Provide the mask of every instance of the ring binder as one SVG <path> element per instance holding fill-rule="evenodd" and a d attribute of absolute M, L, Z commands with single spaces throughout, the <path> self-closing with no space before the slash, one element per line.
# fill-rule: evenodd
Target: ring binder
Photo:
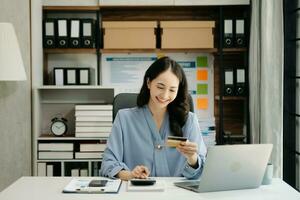
<path fill-rule="evenodd" d="M 56 46 L 56 41 L 57 27 L 56 20 L 54 19 L 45 19 L 43 25 L 43 47 L 46 48 L 55 48 Z"/>
<path fill-rule="evenodd" d="M 82 19 L 81 22 L 81 28 L 82 46 L 84 48 L 93 48 L 94 46 L 94 20 L 92 19 Z"/>
<path fill-rule="evenodd" d="M 237 19 L 235 25 L 236 29 L 235 27 L 235 46 L 238 47 L 245 47 L 245 20 L 243 19 Z"/>
<path fill-rule="evenodd" d="M 224 22 L 224 39 L 223 43 L 224 47 L 233 47 L 233 20 L 231 19 L 225 19 Z"/>
<path fill-rule="evenodd" d="M 59 19 L 57 20 L 58 32 L 57 47 L 62 48 L 67 48 L 68 46 L 68 41 L 69 33 L 68 28 L 69 30 L 68 25 L 68 20 L 66 19 Z"/>
<path fill-rule="evenodd" d="M 237 96 L 242 96 L 246 95 L 245 78 L 245 69 L 243 68 L 237 68 L 236 71 L 236 92 L 235 92 Z"/>
<path fill-rule="evenodd" d="M 225 68 L 224 71 L 224 96 L 233 96 L 234 94 L 234 73 L 233 68 Z"/>
<path fill-rule="evenodd" d="M 80 30 L 80 20 L 78 19 L 71 19 L 70 22 L 70 47 L 74 48 L 78 48 L 81 47 L 81 43 Z"/>

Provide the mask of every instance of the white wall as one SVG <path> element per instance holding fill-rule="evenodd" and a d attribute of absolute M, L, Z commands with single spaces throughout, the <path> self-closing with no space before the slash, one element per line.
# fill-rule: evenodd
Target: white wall
<path fill-rule="evenodd" d="M 27 81 L 19 82 L 8 82 L 0 81 L 0 191 L 1 191 L 20 177 L 31 175 L 31 108 L 30 61 L 30 0 L 1 0 L 0 5 L 0 22 L 10 22 L 14 25 L 19 42 L 27 76 Z"/>

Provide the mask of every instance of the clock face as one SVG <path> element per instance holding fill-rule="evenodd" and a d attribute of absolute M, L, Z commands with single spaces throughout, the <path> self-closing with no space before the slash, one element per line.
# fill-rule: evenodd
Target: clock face
<path fill-rule="evenodd" d="M 57 122 L 52 123 L 51 130 L 52 133 L 59 136 L 64 134 L 66 131 L 66 126 L 63 122 L 59 121 L 55 121 Z"/>

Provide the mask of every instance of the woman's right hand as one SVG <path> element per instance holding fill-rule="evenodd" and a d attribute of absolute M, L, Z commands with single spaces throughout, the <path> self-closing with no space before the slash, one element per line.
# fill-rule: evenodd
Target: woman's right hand
<path fill-rule="evenodd" d="M 133 178 L 139 178 L 144 179 L 148 178 L 149 174 L 150 176 L 150 172 L 149 170 L 146 166 L 140 165 L 139 165 L 135 167 L 131 172 Z"/>
<path fill-rule="evenodd" d="M 132 171 L 121 170 L 118 174 L 117 177 L 121 179 L 122 180 L 128 181 L 129 180 L 135 178 L 146 179 L 150 175 L 150 171 L 149 170 L 146 166 L 140 165 L 136 166 Z"/>

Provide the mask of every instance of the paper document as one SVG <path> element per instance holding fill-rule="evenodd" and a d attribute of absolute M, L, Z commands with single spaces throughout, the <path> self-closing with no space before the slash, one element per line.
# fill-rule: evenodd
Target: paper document
<path fill-rule="evenodd" d="M 119 179 L 114 180 L 106 179 L 99 179 L 91 178 L 87 179 L 79 178 L 73 178 L 67 186 L 63 189 L 63 193 L 118 193 L 122 181 Z M 105 186 L 99 187 L 89 187 L 89 183 L 93 180 L 107 180 L 107 182 Z"/>
<path fill-rule="evenodd" d="M 138 185 L 132 185 L 130 181 L 127 184 L 127 191 L 130 192 L 161 192 L 165 190 L 165 181 L 161 180 L 156 180 L 156 183 L 153 185 L 144 185 L 146 186 Z"/>

